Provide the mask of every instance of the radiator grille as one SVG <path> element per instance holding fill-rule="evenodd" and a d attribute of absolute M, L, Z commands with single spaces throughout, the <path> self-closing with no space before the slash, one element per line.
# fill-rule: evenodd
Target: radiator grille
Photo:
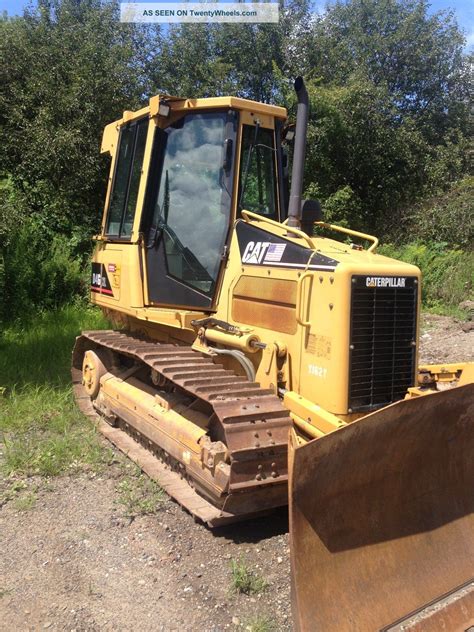
<path fill-rule="evenodd" d="M 382 286 L 387 283 L 385 276 L 378 281 L 379 277 L 352 276 L 349 378 L 349 408 L 353 411 L 371 410 L 403 398 L 407 388 L 414 384 L 417 296 L 417 279 L 409 277 L 404 279 L 404 287 Z M 391 277 L 392 285 L 403 282 L 397 281 L 398 277 Z"/>

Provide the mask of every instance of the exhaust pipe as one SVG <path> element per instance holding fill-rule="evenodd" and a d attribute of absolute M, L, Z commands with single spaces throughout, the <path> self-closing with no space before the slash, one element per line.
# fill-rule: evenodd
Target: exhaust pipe
<path fill-rule="evenodd" d="M 294 88 L 298 98 L 297 116 L 295 134 L 294 150 L 292 170 L 291 188 L 288 212 L 288 226 L 292 227 L 299 228 L 301 224 L 301 213 L 302 195 L 306 142 L 307 129 L 309 110 L 309 103 L 308 94 L 303 79 L 300 75 L 294 82 Z"/>

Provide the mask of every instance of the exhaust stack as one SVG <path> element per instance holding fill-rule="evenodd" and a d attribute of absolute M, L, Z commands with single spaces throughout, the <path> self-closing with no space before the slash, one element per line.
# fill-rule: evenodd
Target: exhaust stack
<path fill-rule="evenodd" d="M 292 170 L 291 188 L 288 212 L 288 226 L 292 227 L 299 228 L 301 224 L 301 211 L 303 179 L 306 144 L 306 139 L 309 110 L 309 103 L 308 94 L 303 79 L 300 75 L 294 82 L 294 88 L 298 98 L 297 116 L 295 134 L 294 152 Z"/>

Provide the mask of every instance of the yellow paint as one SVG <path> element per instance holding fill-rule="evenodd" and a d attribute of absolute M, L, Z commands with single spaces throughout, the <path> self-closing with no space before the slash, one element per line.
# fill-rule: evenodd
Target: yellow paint
<path fill-rule="evenodd" d="M 207 339 L 224 347 L 242 349 L 252 363 L 262 387 L 285 392 L 283 401 L 295 419 L 312 426 L 316 434 L 331 432 L 352 417 L 348 405 L 348 390 L 351 280 L 353 275 L 416 277 L 420 281 L 418 268 L 375 253 L 376 238 L 359 232 L 332 226 L 335 230 L 373 242 L 368 250 L 355 250 L 345 243 L 317 235 L 310 237 L 301 231 L 247 211 L 242 212 L 242 220 L 255 225 L 266 232 L 312 250 L 314 256 L 320 253 L 340 262 L 334 271 L 323 271 L 247 265 L 242 264 L 235 229 L 242 130 L 242 124 L 254 124 L 258 120 L 263 127 L 274 130 L 276 119 L 286 120 L 286 109 L 233 97 L 220 97 L 209 99 L 184 99 L 162 96 L 151 98 L 148 106 L 136 112 L 127 112 L 122 119 L 106 126 L 101 149 L 111 155 L 111 168 L 105 209 L 109 200 L 120 126 L 129 121 L 144 117 L 150 118 L 142 172 L 131 239 L 127 241 L 107 239 L 104 233 L 106 210 L 101 233 L 98 237 L 93 260 L 104 264 L 115 263 L 118 271 L 111 279 L 114 297 L 92 294 L 91 301 L 122 319 L 127 327 L 145 332 L 156 339 L 195 343 L 195 348 L 205 349 L 197 337 L 198 329 L 190 322 L 212 315 L 244 330 L 246 335 L 241 337 L 208 328 Z M 229 255 L 218 280 L 214 306 L 207 312 L 182 309 L 178 306 L 165 308 L 151 305 L 147 294 L 145 249 L 140 229 L 154 134 L 157 126 L 164 127 L 186 112 L 230 108 L 239 110 L 240 120 L 237 133 L 234 184 L 229 232 Z M 246 286 L 254 280 L 261 288 L 271 278 L 274 288 L 294 284 L 296 305 L 287 300 L 285 318 L 294 317 L 294 327 L 265 327 L 256 323 L 271 323 L 271 318 L 251 317 L 252 311 L 245 313 L 245 323 L 235 320 L 232 309 L 235 289 L 244 276 Z M 170 115 L 165 119 L 158 114 L 160 99 L 170 105 Z M 266 351 L 249 347 L 250 339 L 256 339 L 268 346 Z M 262 292 L 262 301 L 272 301 L 271 292 Z M 441 381 L 445 378 L 441 370 L 435 372 Z"/>

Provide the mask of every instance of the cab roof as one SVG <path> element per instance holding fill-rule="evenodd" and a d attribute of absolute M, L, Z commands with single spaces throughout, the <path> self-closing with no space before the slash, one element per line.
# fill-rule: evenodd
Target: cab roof
<path fill-rule="evenodd" d="M 153 116 L 158 114 L 159 103 L 163 102 L 169 105 L 173 111 L 177 111 L 203 109 L 218 109 L 227 108 L 241 110 L 269 115 L 279 119 L 287 119 L 287 109 L 282 107 L 232 96 L 224 96 L 218 97 L 190 99 L 163 95 L 157 95 L 150 98 L 149 105 L 134 112 L 124 111 L 123 116 L 119 121 L 115 121 L 115 124 L 121 124 L 141 117 L 147 114 Z"/>
<path fill-rule="evenodd" d="M 164 103 L 169 106 L 174 113 L 197 110 L 232 109 L 269 116 L 283 121 L 287 119 L 287 109 L 282 107 L 232 96 L 225 96 L 206 98 L 198 98 L 194 99 L 177 97 L 166 95 L 157 95 L 151 97 L 147 106 L 135 111 L 124 111 L 122 118 L 107 125 L 104 130 L 101 153 L 113 153 L 116 142 L 116 136 L 120 127 L 128 122 L 148 116 L 153 117 L 158 115 L 160 103 Z"/>

